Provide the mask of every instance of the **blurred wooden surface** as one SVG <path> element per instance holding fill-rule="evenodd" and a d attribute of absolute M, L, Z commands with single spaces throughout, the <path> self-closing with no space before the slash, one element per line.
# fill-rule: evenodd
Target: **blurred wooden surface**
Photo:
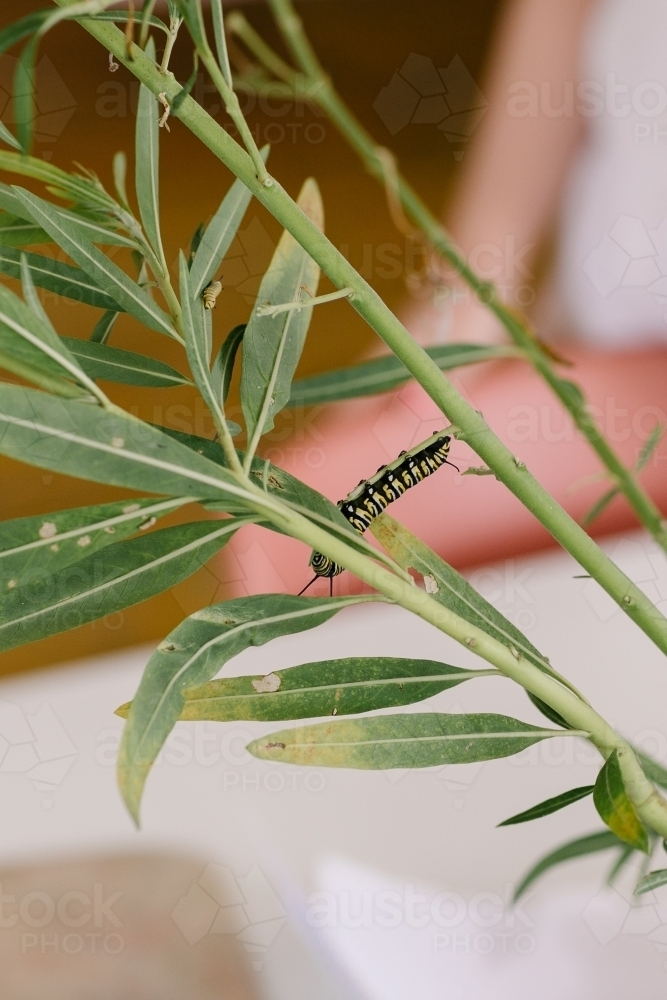
<path fill-rule="evenodd" d="M 307 31 L 345 99 L 373 134 L 396 153 L 406 174 L 436 211 L 441 207 L 455 162 L 455 147 L 435 124 L 409 124 L 392 137 L 372 104 L 412 52 L 432 59 L 435 67 L 447 67 L 456 55 L 478 81 L 497 1 L 435 0 L 314 0 L 300 5 Z M 407 296 L 403 277 L 386 257 L 400 260 L 406 243 L 390 221 L 381 189 L 364 171 L 332 126 L 310 109 L 262 99 L 247 115 L 259 141 L 272 144 L 270 168 L 293 196 L 305 178 L 313 174 L 323 190 L 327 233 L 394 309 Z M 123 67 L 111 75 L 106 54 L 79 26 L 63 25 L 46 37 L 41 47 L 37 97 L 40 120 L 35 153 L 66 169 L 76 162 L 94 170 L 111 187 L 111 157 L 119 148 L 127 151 L 131 172 L 136 84 Z M 187 584 L 121 614 L 1 655 L 0 674 L 163 637 L 184 616 L 206 601 L 224 596 L 224 585 L 206 568 Z M 161 196 L 168 259 L 175 263 L 179 247 L 187 247 L 194 229 L 214 211 L 232 179 L 227 170 L 176 121 L 169 133 L 162 131 Z M 242 226 L 243 241 L 233 246 L 223 270 L 226 289 L 215 313 L 216 341 L 235 324 L 246 321 L 255 290 L 280 232 L 278 226 L 261 207 L 252 203 Z M 119 491 L 0 459 L 0 520 L 119 498 Z M 303 375 L 348 364 L 373 346 L 373 335 L 358 316 L 342 302 L 316 311 L 299 372 Z M 165 391 L 107 386 L 115 401 L 145 418 L 202 434 L 212 432 L 194 393 L 186 388 Z M 179 348 L 158 335 L 144 331 L 128 317 L 121 317 L 112 338 L 116 346 L 153 351 L 176 367 L 183 366 Z M 98 311 L 46 296 L 43 300 L 60 333 L 87 338 Z M 17 50 L 0 58 L 0 115 L 11 126 L 11 108 L 8 93 Z M 250 20 L 277 48 L 281 48 L 269 13 L 261 3 L 246 8 Z M 3 0 L 0 28 L 43 4 L 43 0 Z M 180 39 L 171 64 L 178 79 L 185 80 L 192 71 L 188 44 Z M 222 121 L 218 98 L 207 90 L 196 95 Z M 19 177 L 2 175 L 6 183 L 23 183 Z"/>

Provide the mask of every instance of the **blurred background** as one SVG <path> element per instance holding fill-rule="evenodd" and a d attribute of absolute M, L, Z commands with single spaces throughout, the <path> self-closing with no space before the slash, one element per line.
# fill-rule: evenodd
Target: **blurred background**
<path fill-rule="evenodd" d="M 434 0 L 312 0 L 301 4 L 306 29 L 342 95 L 372 134 L 396 153 L 406 176 L 437 213 L 465 151 L 464 129 L 474 129 L 479 102 L 473 99 L 499 4 L 493 0 L 449 0 L 445 8 Z M 392 224 L 382 190 L 367 174 L 331 124 L 311 107 L 246 92 L 241 101 L 259 145 L 271 143 L 271 169 L 293 197 L 307 176 L 315 176 L 323 192 L 328 236 L 373 285 L 393 310 L 411 293 L 405 282 L 424 272 L 424 262 Z M 116 149 L 127 151 L 131 176 L 137 84 L 123 67 L 111 74 L 106 53 L 80 27 L 64 24 L 48 35 L 39 50 L 35 154 L 67 170 L 76 162 L 96 172 L 105 185 L 112 186 L 111 159 Z M 177 589 L 108 619 L 0 655 L 0 673 L 4 674 L 163 637 L 187 613 L 211 599 L 210 576 L 206 570 Z M 171 133 L 162 132 L 161 187 L 164 237 L 168 255 L 175 264 L 179 248 L 187 248 L 197 226 L 211 216 L 233 177 L 179 122 L 171 122 Z M 279 236 L 279 226 L 261 206 L 253 201 L 224 267 L 225 292 L 214 315 L 216 344 L 235 324 L 246 321 L 260 281 Z M 412 54 L 455 71 L 462 112 L 452 127 L 410 122 L 386 108 L 381 96 Z M 75 481 L 0 457 L 0 475 L 7 486 L 0 497 L 1 520 L 119 498 L 121 492 L 79 480 Z M 378 344 L 363 320 L 342 302 L 316 311 L 298 374 L 304 375 L 351 364 Z M 137 408 L 140 417 L 199 434 L 212 434 L 200 399 L 187 387 L 170 391 L 167 404 L 161 390 L 113 388 L 120 406 Z M 59 330 L 68 336 L 89 337 L 98 311 L 45 293 L 43 299 Z M 0 56 L 0 117 L 12 128 L 11 87 L 17 53 Z M 254 26 L 280 53 L 285 53 L 269 12 L 261 2 L 244 5 Z M 38 0 L 3 0 L 0 28 L 44 4 Z M 123 314 L 114 329 L 114 345 L 131 349 L 136 345 L 137 323 Z M 194 95 L 219 122 L 226 121 L 218 99 L 202 76 Z M 170 65 L 179 81 L 189 77 L 192 68 L 186 39 L 179 40 Z M 146 330 L 155 354 L 178 369 L 179 349 Z M 291 410 L 280 421 L 273 439 L 282 443 L 293 431 Z M 229 417 L 239 400 L 233 387 Z"/>

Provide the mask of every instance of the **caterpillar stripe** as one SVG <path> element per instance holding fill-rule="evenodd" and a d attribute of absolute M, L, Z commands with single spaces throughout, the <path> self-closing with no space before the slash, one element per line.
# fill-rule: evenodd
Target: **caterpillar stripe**
<path fill-rule="evenodd" d="M 414 486 L 446 464 L 451 444 L 451 436 L 440 431 L 410 451 L 402 452 L 395 461 L 378 469 L 374 476 L 361 482 L 348 496 L 337 504 L 346 520 L 362 535 L 374 520 L 393 502 Z M 309 564 L 316 573 L 312 583 L 319 577 L 332 579 L 343 571 L 343 567 L 319 552 L 313 551 Z"/>

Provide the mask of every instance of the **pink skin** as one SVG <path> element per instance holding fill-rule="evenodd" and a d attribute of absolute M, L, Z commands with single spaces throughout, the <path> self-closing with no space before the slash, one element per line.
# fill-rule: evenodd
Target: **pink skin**
<path fill-rule="evenodd" d="M 508 304 L 516 304 L 515 291 L 527 282 L 535 251 L 552 225 L 570 163 L 584 132 L 578 116 L 517 117 L 508 112 L 508 96 L 515 81 L 550 81 L 558 94 L 566 81 L 577 80 L 581 40 L 593 0 L 509 0 L 482 89 L 490 104 L 465 156 L 465 167 L 448 217 L 449 227 L 471 264 L 485 277 L 499 280 Z M 562 407 L 537 375 L 524 363 L 507 361 L 453 372 L 453 380 L 482 413 L 491 427 L 573 517 L 580 519 L 609 486 L 605 480 L 590 481 L 602 468 L 588 444 L 575 434 Z M 311 426 L 316 433 L 265 446 L 265 455 L 337 502 L 360 480 L 448 423 L 420 387 L 412 382 L 396 393 L 328 406 Z M 490 477 L 462 476 L 447 466 L 396 502 L 390 511 L 456 567 L 465 567 L 539 549 L 552 543 L 547 533 L 504 486 Z M 612 354 L 579 347 L 571 339 L 561 350 L 576 364 L 571 373 L 594 406 L 607 436 L 627 465 L 632 465 L 656 421 L 667 425 L 667 347 Z M 311 577 L 306 547 L 291 539 L 253 526 L 240 533 L 225 551 L 221 572 L 225 593 L 298 592 Z M 466 293 L 448 314 L 436 305 L 411 305 L 404 318 L 410 331 L 422 344 L 446 338 L 454 342 L 501 343 L 506 339 L 496 319 Z M 661 509 L 667 511 L 667 477 L 663 473 L 667 444 L 656 451 L 641 479 Z M 592 530 L 598 534 L 629 528 L 638 522 L 623 499 L 614 501 Z M 555 314 L 544 293 L 533 316 L 543 336 L 562 333 L 549 318 Z M 489 270 L 506 252 L 508 239 L 519 254 L 519 263 L 499 278 Z M 455 442 L 451 458 L 462 469 L 481 464 L 466 446 Z M 347 572 L 335 580 L 335 593 L 346 593 L 361 587 Z M 309 593 L 328 593 L 328 581 L 318 581 Z M 573 485 L 589 480 L 573 493 Z"/>

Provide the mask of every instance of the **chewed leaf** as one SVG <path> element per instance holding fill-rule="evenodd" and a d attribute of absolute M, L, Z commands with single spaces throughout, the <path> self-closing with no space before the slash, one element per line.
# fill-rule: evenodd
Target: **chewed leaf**
<path fill-rule="evenodd" d="M 181 719 L 198 720 L 218 720 L 251 719 L 267 721 L 353 714 L 418 702 L 470 679 L 496 674 L 496 671 L 470 671 L 434 661 L 387 657 L 355 657 L 314 662 L 283 670 L 276 670 L 267 675 L 225 678 L 186 691 Z"/>
<path fill-rule="evenodd" d="M 649 853 L 649 844 L 647 832 L 638 816 L 625 788 L 618 755 L 615 749 L 608 758 L 598 776 L 593 793 L 593 801 L 600 816 L 619 839 L 638 850 Z"/>
<path fill-rule="evenodd" d="M 225 544 L 237 529 L 250 522 L 252 518 L 230 519 L 220 521 L 200 521 L 164 529 L 132 539 L 119 542 L 52 575 L 42 574 L 32 575 L 24 585 L 5 586 L 0 598 L 0 650 L 5 650 L 74 628 L 143 601 L 179 583 L 197 570 Z"/>
<path fill-rule="evenodd" d="M 268 432 L 273 427 L 275 414 L 287 404 L 293 377 L 302 352 L 312 313 L 312 307 L 306 306 L 272 316 L 258 315 L 258 307 L 295 302 L 316 295 L 320 271 L 318 266 L 290 233 L 284 231 L 260 287 L 254 309 L 245 331 L 243 346 L 243 366 L 241 384 L 241 401 L 250 443 L 249 448 L 253 453 L 260 435 Z M 319 190 L 314 180 L 308 179 L 300 192 L 297 204 L 321 230 L 324 224 L 323 206 Z"/>
<path fill-rule="evenodd" d="M 344 608 L 370 599 L 362 596 L 344 598 L 318 599 L 280 595 L 264 594 L 211 605 L 192 615 L 168 635 L 149 660 L 131 707 L 122 740 L 118 765 L 121 790 L 131 815 L 137 820 L 144 785 L 155 758 L 181 713 L 186 689 L 208 682 L 234 655 L 251 646 L 260 646 L 279 636 L 298 633 L 323 623 Z"/>
<path fill-rule="evenodd" d="M 391 715 L 355 720 L 344 720 L 275 732 L 252 742 L 248 747 L 249 752 L 259 758 L 306 766 L 369 769 L 416 768 L 483 761 L 513 755 L 541 740 L 570 734 L 562 731 L 538 728 L 509 717 L 495 714 L 456 715 L 429 713 L 424 714 Z"/>

